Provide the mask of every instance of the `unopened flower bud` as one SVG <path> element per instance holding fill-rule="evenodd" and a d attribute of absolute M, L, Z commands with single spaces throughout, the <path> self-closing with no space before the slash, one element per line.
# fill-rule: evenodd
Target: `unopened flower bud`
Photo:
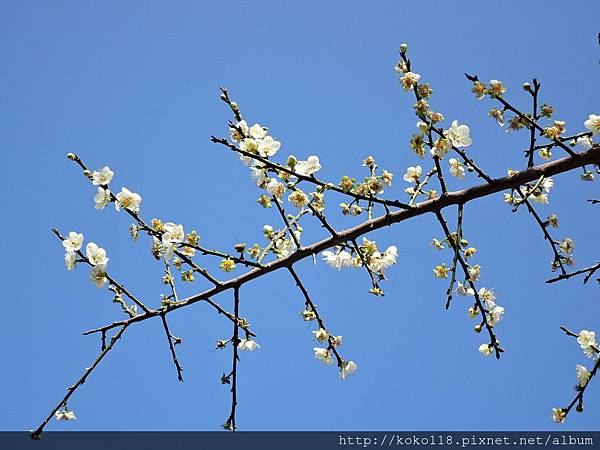
<path fill-rule="evenodd" d="M 67 158 L 73 161 L 77 160 L 78 158 L 76 154 L 72 153 L 68 153 L 67 156 Z"/>
<path fill-rule="evenodd" d="M 290 155 L 287 160 L 287 165 L 292 168 L 296 166 L 298 160 L 297 159 L 294 155 Z"/>
<path fill-rule="evenodd" d="M 406 43 L 402 43 L 400 46 L 400 52 L 404 54 L 405 53 L 406 53 L 408 46 Z"/>
<path fill-rule="evenodd" d="M 522 85 L 522 87 L 523 89 L 528 92 L 531 91 L 531 85 L 527 82 Z"/>
<path fill-rule="evenodd" d="M 235 111 L 239 110 L 238 109 L 238 104 L 235 102 L 231 102 L 230 105 L 231 109 Z"/>
<path fill-rule="evenodd" d="M 482 329 L 483 325 L 481 323 L 479 324 L 474 327 L 474 331 L 477 333 L 480 333 Z"/>

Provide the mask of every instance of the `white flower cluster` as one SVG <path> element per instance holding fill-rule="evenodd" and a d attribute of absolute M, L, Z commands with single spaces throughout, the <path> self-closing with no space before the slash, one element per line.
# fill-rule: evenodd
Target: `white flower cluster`
<path fill-rule="evenodd" d="M 232 140 L 239 143 L 240 149 L 246 152 L 266 158 L 275 155 L 281 146 L 281 143 L 268 135 L 268 129 L 257 123 L 249 127 L 246 121 L 242 120 L 235 125 L 235 127 L 231 127 L 231 136 Z M 248 165 L 252 160 L 251 156 L 241 155 L 240 158 L 244 164 Z"/>
<path fill-rule="evenodd" d="M 450 158 L 448 162 L 449 162 L 449 168 L 450 174 L 454 177 L 458 179 L 463 179 L 465 176 L 465 168 L 463 164 L 458 160 L 454 158 Z"/>
<path fill-rule="evenodd" d="M 600 355 L 599 350 L 599 346 L 595 339 L 595 332 L 587 330 L 581 330 L 577 339 L 577 341 L 586 356 L 593 359 L 596 355 Z"/>
<path fill-rule="evenodd" d="M 65 420 L 64 421 L 74 420 L 78 417 L 76 417 L 74 411 L 68 410 L 66 407 L 62 410 L 56 411 L 55 416 L 56 420 L 59 421 Z"/>
<path fill-rule="evenodd" d="M 496 296 L 494 290 L 483 287 L 478 290 L 478 296 L 482 302 L 485 308 L 485 315 L 487 323 L 492 327 L 496 325 L 503 319 L 505 310 L 504 307 L 500 306 L 496 303 Z M 464 284 L 459 282 L 457 285 L 456 291 L 459 295 L 468 296 L 475 296 L 475 292 L 471 287 L 467 288 Z M 493 351 L 493 346 L 487 343 L 480 345 L 479 350 L 484 356 L 490 356 Z M 468 309 L 468 315 L 472 318 L 476 318 L 479 313 L 477 305 L 475 305 Z M 478 325 L 475 331 L 480 331 L 482 326 Z"/>
<path fill-rule="evenodd" d="M 468 316 L 474 319 L 478 317 L 481 311 L 480 302 L 482 304 L 484 321 L 474 327 L 475 332 L 480 333 L 485 323 L 491 328 L 495 326 L 504 318 L 505 308 L 496 303 L 496 295 L 493 289 L 482 287 L 477 291 L 475 289 L 475 283 L 481 278 L 481 266 L 478 264 L 471 264 L 467 263 L 467 274 L 463 282 L 457 281 L 455 291 L 458 295 L 468 297 L 477 297 L 480 301 L 474 300 L 474 304 L 468 310 Z M 464 261 L 469 261 L 478 252 L 477 248 L 469 246 L 469 242 L 462 237 L 459 240 L 457 233 L 452 233 L 449 238 L 443 240 L 433 239 L 431 244 L 437 251 L 446 248 L 443 244 L 447 243 L 450 250 L 454 251 L 454 247 L 451 242 L 457 243 L 457 249 L 464 257 Z M 456 267 L 447 267 L 445 262 L 436 266 L 433 270 L 434 278 L 447 279 Z M 494 343 L 487 343 L 480 345 L 479 350 L 484 356 L 490 356 L 494 350 Z"/>
<path fill-rule="evenodd" d="M 65 263 L 67 270 L 71 270 L 77 265 L 79 255 L 82 259 L 80 260 L 87 261 L 92 267 L 90 275 L 90 280 L 99 288 L 104 287 L 107 281 L 106 272 L 106 267 L 109 260 L 104 249 L 93 242 L 87 243 L 85 251 L 85 256 L 81 253 L 84 237 L 82 233 L 78 233 L 71 231 L 68 236 L 62 242 L 65 249 Z"/>
<path fill-rule="evenodd" d="M 270 241 L 272 252 L 279 258 L 285 258 L 289 256 L 298 249 L 294 240 L 291 236 L 288 237 L 280 231 L 275 231 L 271 225 L 264 225 L 263 230 L 263 234 L 268 241 Z M 293 232 L 296 239 L 300 244 L 303 228 L 298 226 Z"/>
<path fill-rule="evenodd" d="M 467 147 L 472 144 L 472 140 L 470 136 L 470 129 L 466 124 L 459 125 L 457 120 L 454 120 L 452 123 L 450 128 L 444 131 L 444 134 L 454 147 L 459 148 Z"/>
<path fill-rule="evenodd" d="M 241 339 L 238 344 L 238 349 L 246 351 L 253 352 L 258 349 L 260 349 L 260 345 L 255 341 L 249 338 L 247 339 Z"/>
<path fill-rule="evenodd" d="M 320 326 L 318 330 L 312 331 L 314 338 L 320 343 L 327 344 L 327 347 L 314 347 L 313 349 L 315 358 L 322 361 L 326 365 L 331 366 L 334 362 L 334 358 L 337 358 L 340 369 L 340 378 L 345 379 L 357 370 L 357 364 L 353 361 L 344 361 L 337 352 L 336 348 L 342 345 L 343 340 L 342 336 L 336 336 L 331 334 L 325 329 Z M 302 312 L 301 316 L 305 322 L 310 322 L 318 319 L 315 309 L 307 306 L 307 308 Z"/>
<path fill-rule="evenodd" d="M 390 266 L 396 263 L 398 252 L 396 246 L 389 246 L 386 250 L 382 252 L 377 248 L 377 244 L 373 241 L 369 241 L 367 238 L 363 238 L 363 244 L 358 247 L 362 255 L 355 254 L 354 248 L 351 252 L 349 252 L 340 247 L 336 247 L 336 252 L 328 250 L 322 253 L 323 259 L 326 263 L 337 270 L 341 270 L 342 267 L 355 268 L 363 266 L 363 260 L 364 258 L 369 268 L 374 272 L 381 273 Z"/>
<path fill-rule="evenodd" d="M 597 362 L 600 357 L 600 347 L 596 341 L 595 331 L 583 330 L 580 331 L 577 337 L 577 342 L 580 346 L 586 356 Z M 577 364 L 575 368 L 576 371 L 577 387 L 578 392 L 587 386 L 592 374 L 584 365 Z M 552 418 L 555 423 L 564 423 L 568 412 L 568 410 L 563 408 L 552 408 Z M 580 411 L 581 404 L 581 402 L 577 407 L 577 411 Z"/>
<path fill-rule="evenodd" d="M 108 187 L 114 176 L 114 173 L 107 165 L 101 169 L 93 172 L 90 177 L 93 185 L 99 186 L 97 192 L 94 197 L 95 208 L 99 210 L 104 209 L 113 199 L 112 194 Z M 124 187 L 117 193 L 114 199 L 115 203 L 115 209 L 119 211 L 124 208 L 135 213 L 139 213 L 142 200 L 140 195 L 131 191 Z"/>
<path fill-rule="evenodd" d="M 173 257 L 174 253 L 184 240 L 185 236 L 183 225 L 170 222 L 162 224 L 161 229 L 162 233 L 161 240 L 154 236 L 153 241 L 153 248 L 158 249 L 159 253 L 166 261 L 170 261 Z M 193 256 L 195 253 L 195 249 L 190 247 L 184 246 L 183 248 L 188 256 Z"/>
<path fill-rule="evenodd" d="M 600 134 L 600 115 L 590 114 L 588 118 L 584 123 L 585 128 L 591 131 L 593 135 Z"/>
<path fill-rule="evenodd" d="M 329 366 L 333 364 L 333 352 L 329 348 L 315 347 L 313 349 L 315 358 L 320 360 L 324 363 Z M 347 361 L 342 361 L 340 371 L 340 377 L 343 381 L 350 375 L 351 375 L 357 371 L 358 367 L 354 361 L 351 360 Z"/>
<path fill-rule="evenodd" d="M 546 177 L 532 186 L 525 186 L 521 188 L 524 192 L 525 198 L 544 205 L 549 203 L 549 194 L 554 186 L 554 180 L 550 177 Z M 511 205 L 515 205 L 523 202 L 522 198 L 517 191 L 512 191 L 514 192 L 504 194 L 504 203 Z M 515 171 L 509 170 L 509 175 L 517 173 Z"/>

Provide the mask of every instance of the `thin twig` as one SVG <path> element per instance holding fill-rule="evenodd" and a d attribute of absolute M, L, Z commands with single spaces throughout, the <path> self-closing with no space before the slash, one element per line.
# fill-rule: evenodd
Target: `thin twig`
<path fill-rule="evenodd" d="M 61 407 L 67 405 L 67 403 L 70 398 L 79 387 L 84 384 L 87 378 L 114 346 L 116 342 L 120 339 L 127 328 L 129 324 L 124 324 L 112 338 L 106 347 L 101 352 L 91 366 L 87 368 L 79 380 L 67 389 L 67 393 L 50 412 L 46 419 L 42 422 L 38 428 L 31 432 L 32 439 L 37 439 L 40 437 L 43 430 L 50 420 Z"/>

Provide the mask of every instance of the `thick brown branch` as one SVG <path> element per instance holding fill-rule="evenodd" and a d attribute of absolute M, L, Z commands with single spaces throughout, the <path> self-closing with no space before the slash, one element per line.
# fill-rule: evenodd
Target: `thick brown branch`
<path fill-rule="evenodd" d="M 434 213 L 452 205 L 463 204 L 481 197 L 485 197 L 505 190 L 514 188 L 537 179 L 542 175 L 547 177 L 566 172 L 586 164 L 600 164 L 600 146 L 595 146 L 587 151 L 525 170 L 514 175 L 495 179 L 490 182 L 459 191 L 450 192 L 445 196 L 420 203 L 410 209 L 397 211 L 370 220 L 348 229 L 338 232 L 337 237 L 329 237 L 299 250 L 288 257 L 279 259 L 268 264 L 263 268 L 252 270 L 236 278 L 228 280 L 204 292 L 189 297 L 171 305 L 170 310 L 178 309 L 202 301 L 209 301 L 210 297 L 229 289 L 239 286 L 281 268 L 286 268 L 303 259 L 346 241 L 351 240 L 369 232 L 429 213 Z M 98 332 L 127 324 L 143 321 L 158 315 L 161 311 L 152 311 L 127 320 L 113 323 L 89 332 Z"/>

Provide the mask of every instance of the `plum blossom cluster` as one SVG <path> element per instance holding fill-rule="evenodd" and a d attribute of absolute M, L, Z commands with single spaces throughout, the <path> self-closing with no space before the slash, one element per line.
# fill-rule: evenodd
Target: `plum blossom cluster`
<path fill-rule="evenodd" d="M 575 337 L 584 355 L 592 360 L 593 367 L 590 371 L 585 365 L 577 364 L 575 367 L 576 378 L 577 382 L 575 388 L 577 394 L 571 403 L 566 407 L 552 409 L 552 419 L 557 423 L 564 423 L 569 413 L 574 405 L 577 412 L 583 412 L 584 393 L 590 381 L 596 374 L 599 369 L 600 363 L 600 346 L 596 341 L 596 335 L 594 331 L 586 330 L 582 330 L 578 333 L 574 333 L 561 326 L 561 328 L 569 335 Z"/>
<path fill-rule="evenodd" d="M 312 303 L 307 303 L 306 308 L 301 314 L 304 321 L 317 323 L 318 329 L 312 331 L 313 336 L 316 341 L 325 347 L 314 347 L 313 350 L 315 358 L 323 362 L 326 366 L 332 366 L 336 360 L 339 371 L 339 376 L 343 381 L 350 375 L 354 373 L 358 368 L 357 364 L 351 360 L 345 361 L 339 354 L 338 349 L 342 344 L 343 340 L 342 336 L 332 334 L 324 328 L 324 325 L 317 313 Z"/>
<path fill-rule="evenodd" d="M 338 185 L 342 192 L 350 195 L 354 197 L 350 203 L 343 202 L 339 204 L 343 215 L 349 215 L 358 216 L 362 214 L 365 209 L 361 203 L 361 199 L 376 197 L 384 193 L 386 187 L 392 186 L 393 178 L 393 173 L 385 169 L 379 173 L 377 164 L 374 157 L 370 155 L 363 160 L 362 165 L 369 170 L 369 175 L 364 177 L 362 181 L 357 181 L 356 177 L 351 177 L 347 175 L 343 175 Z M 366 209 L 370 219 L 372 212 L 373 203 L 367 200 L 367 204 Z"/>
<path fill-rule="evenodd" d="M 372 277 L 373 285 L 369 292 L 377 296 L 384 296 L 384 291 L 379 287 L 378 282 L 385 279 L 384 271 L 391 266 L 396 264 L 398 253 L 397 247 L 392 245 L 383 251 L 379 250 L 376 242 L 363 237 L 363 242 L 359 245 L 350 245 L 347 243 L 337 246 L 332 250 L 327 250 L 322 252 L 323 260 L 331 267 L 339 271 L 343 268 L 354 268 L 365 267 Z"/>
<path fill-rule="evenodd" d="M 554 180 L 550 177 L 540 177 L 536 183 L 532 184 L 527 184 L 513 190 L 509 193 L 504 193 L 504 202 L 515 207 L 519 206 L 525 202 L 525 199 L 533 201 L 538 204 L 545 205 L 549 203 L 549 194 L 554 186 Z M 515 176 L 518 172 L 509 168 L 508 175 L 511 176 Z"/>
<path fill-rule="evenodd" d="M 56 411 L 55 416 L 56 420 L 59 421 L 67 421 L 74 420 L 77 418 L 74 412 L 75 411 L 69 410 L 66 405 L 62 410 L 60 410 Z"/>
<path fill-rule="evenodd" d="M 236 124 L 230 123 L 230 136 L 233 142 L 239 143 L 240 160 L 245 164 L 250 166 L 252 178 L 258 187 L 265 190 L 273 197 L 279 200 L 283 198 L 286 191 L 293 190 L 287 199 L 290 203 L 299 208 L 309 204 L 309 196 L 295 186 L 298 180 L 298 176 L 308 177 L 319 171 L 321 166 L 318 156 L 312 155 L 305 160 L 299 160 L 293 155 L 289 156 L 284 167 L 285 171 L 277 171 L 270 165 L 260 160 L 266 160 L 276 154 L 281 147 L 281 143 L 268 134 L 268 129 L 257 123 L 249 127 L 245 120 L 240 120 Z M 272 207 L 271 198 L 264 194 L 257 201 L 264 207 Z M 322 202 L 322 198 L 318 192 L 313 192 L 312 197 Z M 276 176 L 270 177 L 271 172 Z"/>
<path fill-rule="evenodd" d="M 267 158 L 275 155 L 281 147 L 281 143 L 270 136 L 267 128 L 257 123 L 249 127 L 245 120 L 241 120 L 236 124 L 230 126 L 231 138 L 234 142 L 238 142 L 241 150 L 249 154 L 256 155 Z M 250 164 L 253 160 L 251 156 L 242 154 L 239 159 L 246 165 Z"/>
<path fill-rule="evenodd" d="M 109 190 L 109 185 L 115 174 L 107 165 L 102 168 L 94 171 L 85 170 L 84 173 L 91 181 L 93 185 L 98 186 L 96 194 L 94 196 L 94 204 L 96 209 L 101 210 L 105 208 L 112 202 L 114 202 L 116 211 L 120 211 L 122 208 L 130 211 L 134 213 L 139 213 L 141 205 L 142 199 L 140 195 L 124 187 L 115 195 Z M 68 156 L 70 160 L 79 161 L 78 157 L 74 153 L 69 153 Z"/>
<path fill-rule="evenodd" d="M 342 268 L 355 268 L 360 267 L 365 263 L 375 272 L 381 272 L 396 263 L 398 253 L 396 246 L 389 246 L 383 253 L 379 250 L 376 242 L 363 237 L 363 243 L 358 247 L 359 253 L 353 248 L 345 251 L 346 246 L 337 246 L 333 252 L 329 250 L 322 252 L 323 260 L 329 265 L 339 271 Z"/>
<path fill-rule="evenodd" d="M 434 267 L 433 272 L 435 278 L 442 279 L 451 279 L 448 291 L 448 299 L 447 306 L 449 306 L 453 291 L 463 297 L 473 297 L 473 303 L 468 309 L 468 316 L 473 319 L 481 317 L 481 321 L 474 328 L 475 333 L 481 333 L 485 326 L 488 330 L 493 341 L 479 345 L 479 351 L 485 356 L 489 356 L 496 350 L 503 352 L 491 330 L 504 318 L 505 308 L 497 304 L 495 290 L 482 287 L 476 290 L 475 284 L 481 276 L 481 266 L 471 261 L 478 251 L 476 247 L 470 246 L 469 242 L 462 236 L 461 225 L 458 231 L 443 239 L 433 239 L 431 245 L 437 250 L 448 248 L 452 250 L 454 255 L 453 264 L 449 266 L 444 262 Z M 465 262 L 466 272 L 462 282 L 457 280 L 457 274 L 459 259 Z"/>
<path fill-rule="evenodd" d="M 64 257 L 67 270 L 73 270 L 78 262 L 85 262 L 92 266 L 90 274 L 90 279 L 98 288 L 102 288 L 107 284 L 106 268 L 109 260 L 104 249 L 100 247 L 94 242 L 89 242 L 86 246 L 84 255 L 81 250 L 83 245 L 84 237 L 82 233 L 71 231 L 68 235 L 62 242 L 66 252 Z"/>
<path fill-rule="evenodd" d="M 403 44 L 400 49 L 400 58 L 395 67 L 401 84 L 405 91 L 414 93 L 416 103 L 412 106 L 418 119 L 417 125 L 418 132 L 413 135 L 410 141 L 410 146 L 417 156 L 424 158 L 427 147 L 432 157 L 439 159 L 443 159 L 451 149 L 458 150 L 470 146 L 472 142 L 469 125 L 461 124 L 455 119 L 446 130 L 435 126 L 445 120 L 444 114 L 432 110 L 428 102 L 433 91 L 428 83 L 420 83 L 421 75 L 411 72 L 410 61 L 406 55 L 407 45 Z M 454 159 L 449 165 L 453 168 L 453 176 L 460 178 L 464 177 L 464 172 L 458 169 L 458 160 Z"/>
<path fill-rule="evenodd" d="M 269 242 L 263 249 L 256 244 L 248 250 L 249 255 L 260 262 L 270 253 L 274 254 L 279 259 L 288 257 L 297 250 L 296 242 L 300 243 L 302 235 L 303 228 L 295 224 L 301 215 L 292 216 L 290 224 L 294 227 L 291 231 L 287 227 L 281 230 L 277 230 L 268 224 L 263 226 L 263 236 Z"/>

